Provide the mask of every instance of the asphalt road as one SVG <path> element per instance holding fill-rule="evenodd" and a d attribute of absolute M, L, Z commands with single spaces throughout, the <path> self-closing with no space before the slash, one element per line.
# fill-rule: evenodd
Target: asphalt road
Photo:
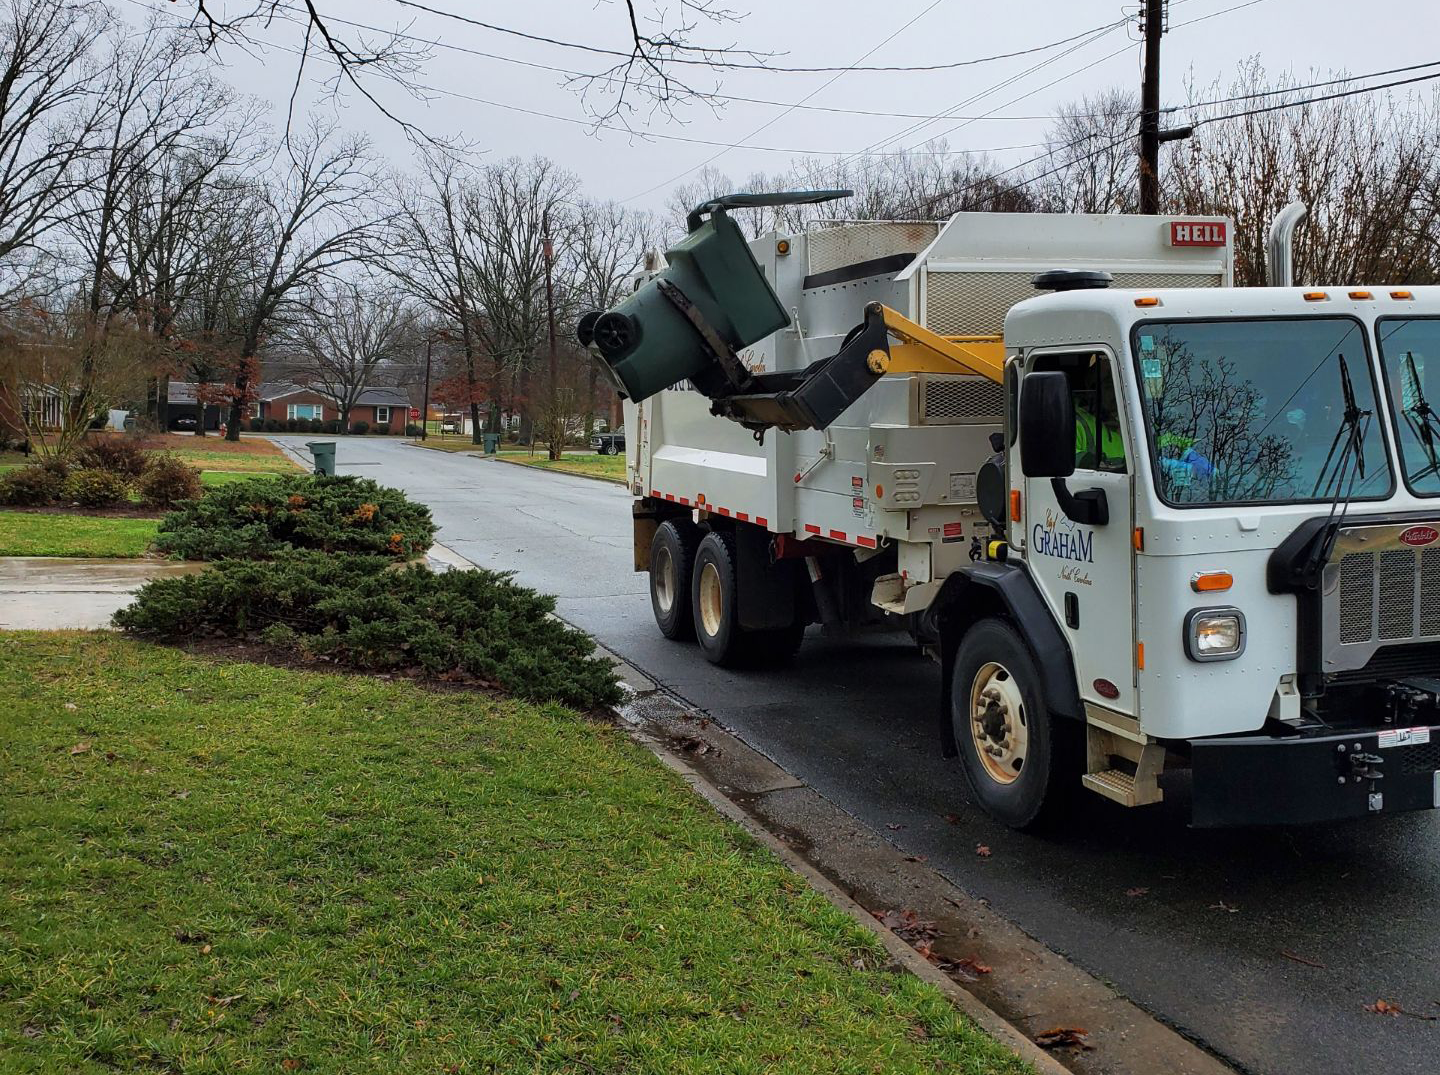
<path fill-rule="evenodd" d="M 1302 830 L 1191 831 L 1185 783 L 1169 783 L 1164 805 L 1129 811 L 1087 795 L 1060 831 L 1043 838 L 1009 831 L 967 804 L 955 763 L 939 758 L 934 739 L 938 670 L 901 640 L 835 641 L 810 633 L 794 667 L 772 673 L 733 673 L 710 666 L 694 646 L 665 642 L 653 624 L 645 575 L 632 573 L 629 498 L 618 486 L 402 445 L 398 441 L 346 439 L 339 445 L 339 469 L 399 487 L 432 507 L 443 542 L 479 565 L 515 571 L 520 582 L 559 596 L 558 611 L 666 687 L 723 724 L 822 793 L 1050 946 L 1238 1067 L 1255 1073 L 1432 1073 L 1440 1069 L 1440 1021 L 1366 1012 L 1380 998 L 1418 1016 L 1440 1017 L 1440 814 L 1426 813 Z M 974 854 L 982 842 L 993 850 L 987 859 Z"/>

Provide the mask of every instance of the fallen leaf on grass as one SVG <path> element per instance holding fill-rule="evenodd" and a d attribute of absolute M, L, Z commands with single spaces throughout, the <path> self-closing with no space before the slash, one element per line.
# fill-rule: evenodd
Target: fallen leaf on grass
<path fill-rule="evenodd" d="M 1131 898 L 1142 897 L 1148 894 L 1150 890 L 1148 887 L 1134 887 L 1126 890 L 1126 896 Z"/>
<path fill-rule="evenodd" d="M 295 1071 L 300 1069 L 302 1062 L 298 1059 L 292 1057 L 288 1057 L 282 1060 L 281 1066 L 284 1071 Z"/>
<path fill-rule="evenodd" d="M 1088 1043 L 1088 1031 L 1082 1028 L 1074 1027 L 1058 1027 L 1038 1035 L 1034 1039 L 1037 1044 L 1046 1049 L 1070 1047 L 1085 1050 L 1094 1050 L 1094 1046 Z"/>
<path fill-rule="evenodd" d="M 73 745 L 69 750 L 69 754 L 73 756 L 87 753 L 92 750 L 92 744 L 88 741 L 82 741 Z"/>
<path fill-rule="evenodd" d="M 975 850 L 975 854 L 979 857 L 990 857 L 992 853 L 989 846 L 982 844 L 977 844 Z"/>
<path fill-rule="evenodd" d="M 72 702 L 67 702 L 64 706 L 65 710 L 74 711 L 78 710 L 78 705 Z"/>

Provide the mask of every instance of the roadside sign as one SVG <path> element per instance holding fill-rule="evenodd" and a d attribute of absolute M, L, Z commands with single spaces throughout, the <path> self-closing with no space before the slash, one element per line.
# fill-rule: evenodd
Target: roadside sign
<path fill-rule="evenodd" d="M 413 420 L 420 418 L 420 412 L 418 408 L 411 407 L 409 411 L 409 418 Z"/>

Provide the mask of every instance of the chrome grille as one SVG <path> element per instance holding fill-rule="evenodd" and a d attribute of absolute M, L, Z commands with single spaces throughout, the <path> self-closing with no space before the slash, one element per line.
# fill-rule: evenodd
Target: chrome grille
<path fill-rule="evenodd" d="M 919 388 L 921 420 L 923 424 L 1001 424 L 1003 420 L 1004 390 L 1002 385 L 981 377 L 944 375 L 938 376 L 922 375 Z"/>
<path fill-rule="evenodd" d="M 1424 635 L 1440 635 L 1440 548 L 1426 548 L 1421 554 L 1421 573 L 1420 626 L 1419 634 Z"/>
<path fill-rule="evenodd" d="M 1343 557 L 1340 563 L 1339 637 L 1342 644 L 1365 642 L 1371 639 L 1374 603 L 1374 553 L 1355 553 Z"/>
<path fill-rule="evenodd" d="M 1009 272 L 930 271 L 926 278 L 926 327 L 943 335 L 992 335 L 1002 333 L 1005 315 L 1014 304 L 1041 293 L 1032 285 L 1033 271 Z M 1112 287 L 1141 289 L 1215 287 L 1222 283 L 1220 275 L 1207 273 L 1117 272 Z"/>
<path fill-rule="evenodd" d="M 1410 637 L 1415 633 L 1415 600 L 1417 580 L 1416 553 L 1411 550 L 1386 550 L 1380 554 L 1378 584 L 1379 637 L 1384 641 Z"/>

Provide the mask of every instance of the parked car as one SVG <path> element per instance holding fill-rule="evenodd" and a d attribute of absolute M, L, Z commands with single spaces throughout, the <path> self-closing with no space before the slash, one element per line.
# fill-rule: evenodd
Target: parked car
<path fill-rule="evenodd" d="M 172 431 L 193 432 L 197 428 L 198 420 L 196 416 L 192 414 L 185 414 L 174 417 L 170 421 L 169 426 Z"/>
<path fill-rule="evenodd" d="M 626 450 L 625 435 L 623 431 L 608 433 L 597 433 L 593 435 L 590 442 L 592 450 L 598 454 L 603 455 L 621 454 Z"/>

